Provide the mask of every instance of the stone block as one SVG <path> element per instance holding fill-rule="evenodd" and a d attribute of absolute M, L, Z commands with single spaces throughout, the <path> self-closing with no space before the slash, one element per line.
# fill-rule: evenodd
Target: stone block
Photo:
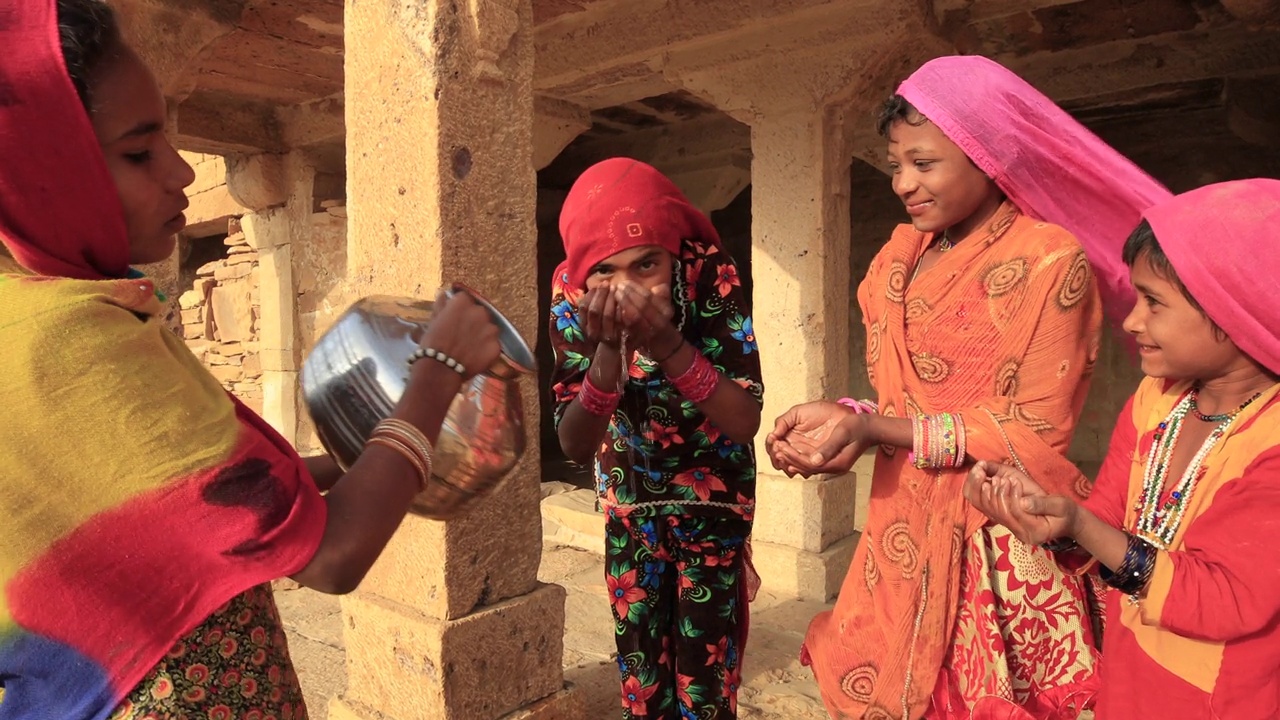
<path fill-rule="evenodd" d="M 261 413 L 264 419 L 288 441 L 296 444 L 298 421 L 298 372 L 292 371 L 264 370 L 261 379 L 263 397 Z"/>
<path fill-rule="evenodd" d="M 262 365 L 257 355 L 244 355 L 242 362 L 242 367 L 247 378 L 251 378 L 260 377 L 262 373 Z"/>
<path fill-rule="evenodd" d="M 543 699 L 504 717 L 502 720 L 588 720 L 586 704 L 582 692 L 571 684 L 567 684 L 562 690 L 551 696 Z"/>
<path fill-rule="evenodd" d="M 534 591 L 452 621 L 435 620 L 402 605 L 362 592 L 342 598 L 349 684 L 346 700 L 399 720 L 493 720 L 561 691 L 565 590 L 557 585 L 540 585 Z"/>
<path fill-rule="evenodd" d="M 197 308 L 204 303 L 205 298 L 204 293 L 197 289 L 193 289 L 182 293 L 179 297 L 179 307 L 183 310 L 191 310 Z"/>
<path fill-rule="evenodd" d="M 184 325 L 203 325 L 204 319 L 202 307 L 198 306 L 193 308 L 180 310 L 181 320 Z"/>
<path fill-rule="evenodd" d="M 296 346 L 295 329 L 296 301 L 292 247 L 286 244 L 263 249 L 258 255 L 259 299 L 262 321 L 260 330 L 263 346 L 286 351 L 292 354 Z M 296 369 L 295 363 L 281 369 Z M 276 225 L 268 224 L 268 228 L 274 229 Z"/>
<path fill-rule="evenodd" d="M 294 358 L 293 352 L 289 350 L 284 350 L 267 347 L 263 347 L 259 353 L 259 357 L 263 371 L 288 372 L 295 372 L 299 369 L 299 365 Z M 268 316 L 264 310 L 263 322 L 265 326 Z"/>
<path fill-rule="evenodd" d="M 835 542 L 854 533 L 856 502 L 856 477 L 853 473 L 823 478 L 788 478 L 784 476 L 761 473 L 757 482 L 757 505 L 753 533 L 754 538 L 759 541 L 795 547 L 810 552 L 821 552 Z"/>
<path fill-rule="evenodd" d="M 220 264 L 214 271 L 214 278 L 222 283 L 233 280 L 247 277 L 252 271 L 252 266 L 248 264 L 238 264 L 234 265 Z"/>
<path fill-rule="evenodd" d="M 544 532 L 544 544 L 562 545 L 581 549 L 598 554 L 605 553 L 605 518 L 602 512 L 596 510 L 596 496 L 593 490 L 577 489 L 570 492 L 551 495 L 541 501 Z"/>
<path fill-rule="evenodd" d="M 834 543 L 821 553 L 814 553 L 790 546 L 757 541 L 753 543 L 753 562 L 766 590 L 780 596 L 809 600 L 826 601 L 836 596 L 849 568 L 859 536 L 855 534 Z"/>
<path fill-rule="evenodd" d="M 229 283 L 214 288 L 210 296 L 209 308 L 220 339 L 225 343 L 238 342 L 251 339 L 253 335 L 253 312 L 247 283 Z"/>
<path fill-rule="evenodd" d="M 224 188 L 226 183 L 226 170 L 224 162 L 221 157 L 211 155 L 211 159 L 202 158 L 196 162 L 192 163 L 192 167 L 195 173 L 195 178 L 191 185 L 185 189 L 189 196 L 198 194 L 218 188 Z"/>
<path fill-rule="evenodd" d="M 235 201 L 225 187 L 219 187 L 189 195 L 189 205 L 185 213 L 187 217 L 189 229 L 199 227 L 207 224 L 224 222 L 227 218 L 243 214 L 246 209 Z"/>
<path fill-rule="evenodd" d="M 238 367 L 227 365 L 209 365 L 209 372 L 221 383 L 225 385 L 229 383 L 233 383 L 243 378 L 243 371 Z"/>
<path fill-rule="evenodd" d="M 447 522 L 434 521 L 415 514 L 408 515 L 364 580 L 363 588 L 402 603 L 432 617 L 456 619 L 473 613 L 477 607 L 528 594 L 537 586 L 537 573 L 543 544 L 537 514 L 539 498 L 538 476 L 521 467 L 527 463 L 523 459 L 495 491 L 471 505 L 465 512 Z M 526 448 L 526 459 L 537 454 Z"/>

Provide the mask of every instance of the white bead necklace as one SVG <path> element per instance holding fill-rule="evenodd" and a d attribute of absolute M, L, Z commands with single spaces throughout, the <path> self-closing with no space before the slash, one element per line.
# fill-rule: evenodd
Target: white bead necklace
<path fill-rule="evenodd" d="M 1229 414 L 1213 429 L 1190 462 L 1179 481 L 1170 492 L 1168 501 L 1160 503 L 1178 438 L 1186 417 L 1196 406 L 1196 394 L 1192 391 L 1178 403 L 1157 429 L 1145 468 L 1142 491 L 1134 508 L 1137 512 L 1136 535 L 1161 550 L 1168 549 L 1177 533 L 1190 500 L 1202 475 L 1203 465 L 1208 455 L 1226 434 L 1242 410 L 1259 396 L 1256 395 Z"/>

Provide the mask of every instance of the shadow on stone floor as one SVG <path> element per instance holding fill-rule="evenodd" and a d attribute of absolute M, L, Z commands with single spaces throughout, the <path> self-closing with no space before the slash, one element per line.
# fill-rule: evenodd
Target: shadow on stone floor
<path fill-rule="evenodd" d="M 538 579 L 564 586 L 567 590 L 564 665 L 566 679 L 581 690 L 588 712 L 583 720 L 607 720 L 620 717 L 611 614 L 606 596 L 603 556 L 573 548 L 551 545 L 545 548 Z M 752 629 L 745 660 L 744 684 L 741 692 L 739 717 L 743 720 L 826 720 L 810 671 L 798 664 L 798 650 L 809 619 L 827 604 L 776 598 L 764 589 L 752 607 Z M 312 720 L 326 720 L 329 699 L 346 690 L 346 676 L 341 611 L 336 597 L 319 594 L 287 582 L 277 583 L 276 594 Z"/>

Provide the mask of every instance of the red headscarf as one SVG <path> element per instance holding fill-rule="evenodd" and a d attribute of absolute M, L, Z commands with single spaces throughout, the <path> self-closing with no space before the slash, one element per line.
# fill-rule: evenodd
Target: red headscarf
<path fill-rule="evenodd" d="M 122 278 L 128 273 L 129 244 L 122 209 L 92 126 L 68 74 L 61 51 L 55 0 L 17 0 L 0 9 L 0 136 L 0 239 L 20 265 L 38 274 L 83 279 Z"/>
<path fill-rule="evenodd" d="M 1280 249 L 1277 245 L 1280 222 L 1280 179 L 1250 179 L 1209 185 L 1184 193 L 1146 210 L 1144 216 L 1181 281 L 1205 311 L 1242 351 L 1270 370 L 1280 374 L 1280 307 L 1265 286 L 1280 273 Z"/>
<path fill-rule="evenodd" d="M 700 240 L 721 247 L 719 235 L 707 216 L 693 206 L 674 183 L 650 165 L 630 158 L 613 158 L 597 163 L 585 171 L 574 184 L 567 197 L 560 216 L 560 232 L 568 258 L 556 275 L 567 270 L 570 285 L 579 289 L 584 287 L 591 268 L 612 255 L 638 246 L 657 245 L 678 256 L 682 240 Z"/>

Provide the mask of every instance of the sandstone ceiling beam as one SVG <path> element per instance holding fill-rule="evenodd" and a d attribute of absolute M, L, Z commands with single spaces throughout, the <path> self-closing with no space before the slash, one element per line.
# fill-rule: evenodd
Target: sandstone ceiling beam
<path fill-rule="evenodd" d="M 263 152 L 283 152 L 285 148 L 279 123 L 272 108 L 216 95 L 197 93 L 177 105 L 173 131 L 175 143 L 180 149 L 218 155 L 251 154 Z"/>
<path fill-rule="evenodd" d="M 576 145 L 567 153 L 564 160 L 571 164 L 581 164 L 578 173 L 587 166 L 606 158 L 622 155 L 644 159 L 655 166 L 661 165 L 676 171 L 684 171 L 697 167 L 702 158 L 740 152 L 750 153 L 750 128 L 722 114 L 718 113 L 694 120 L 630 132 L 616 137 L 598 139 Z M 557 168 L 565 163 L 557 161 Z"/>
<path fill-rule="evenodd" d="M 577 137 L 591 128 L 592 123 L 589 111 L 585 108 L 551 97 L 535 96 L 534 103 L 533 152 L 533 164 L 535 170 L 540 170 L 550 164 Z"/>
<path fill-rule="evenodd" d="M 247 4 L 246 0 L 194 0 L 179 2 L 172 0 L 117 0 L 111 4 L 119 15 L 129 42 L 150 67 L 167 98 L 183 98 L 195 88 L 196 77 L 192 70 L 198 63 L 198 58 L 211 44 L 233 31 Z"/>
<path fill-rule="evenodd" d="M 1251 22 L 1270 23 L 1280 23 L 1280 0 L 1221 0 L 1222 4 L 1231 14 L 1240 19 Z"/>
<path fill-rule="evenodd" d="M 672 179 L 696 207 L 708 213 L 726 207 L 751 181 L 751 149 L 750 129 L 721 113 L 694 120 L 670 124 L 576 144 L 555 160 L 545 173 L 547 183 L 567 188 L 589 166 L 606 158 L 624 156 L 640 159 L 652 165 Z"/>
<path fill-rule="evenodd" d="M 1232 81 L 1227 84 L 1226 94 L 1228 127 L 1238 137 L 1252 144 L 1265 147 L 1280 148 L 1280 79 L 1272 77 L 1264 80 L 1247 82 Z"/>
<path fill-rule="evenodd" d="M 744 0 L 736 2 L 676 2 L 672 0 L 622 0 L 612 3 L 598 3 L 582 13 L 564 16 L 539 28 L 535 37 L 537 62 L 535 82 L 540 90 L 571 84 L 586 76 L 605 73 L 612 68 L 632 66 L 650 61 L 668 51 L 694 48 L 725 41 L 746 30 L 755 29 L 777 34 L 785 24 L 822 24 L 829 15 L 846 13 L 851 9 L 878 7 L 884 12 L 883 4 L 872 0 Z"/>
<path fill-rule="evenodd" d="M 226 160 L 226 175 L 227 189 L 232 197 L 241 205 L 255 212 L 261 212 L 284 204 L 290 192 L 285 183 L 285 167 L 284 156 L 278 154 L 230 155 Z"/>
<path fill-rule="evenodd" d="M 281 133 L 283 144 L 290 148 L 303 149 L 345 141 L 345 106 L 342 95 L 338 95 L 278 109 L 276 113 Z"/>
<path fill-rule="evenodd" d="M 999 18 L 1026 13 L 1045 8 L 1079 3 L 1081 0 L 933 0 L 933 10 L 939 21 L 945 23 L 948 17 L 958 18 L 962 17 L 967 21 L 979 21 Z"/>
<path fill-rule="evenodd" d="M 1222 77 L 1245 77 L 1273 72 L 1280 63 L 1280 33 L 1246 30 L 1234 26 L 1207 31 L 1197 30 L 1131 41 L 1125 41 L 1023 57 L 1005 56 L 996 58 L 1026 78 L 1059 103 L 1083 99 L 1102 94 L 1133 91 L 1160 85 Z"/>

